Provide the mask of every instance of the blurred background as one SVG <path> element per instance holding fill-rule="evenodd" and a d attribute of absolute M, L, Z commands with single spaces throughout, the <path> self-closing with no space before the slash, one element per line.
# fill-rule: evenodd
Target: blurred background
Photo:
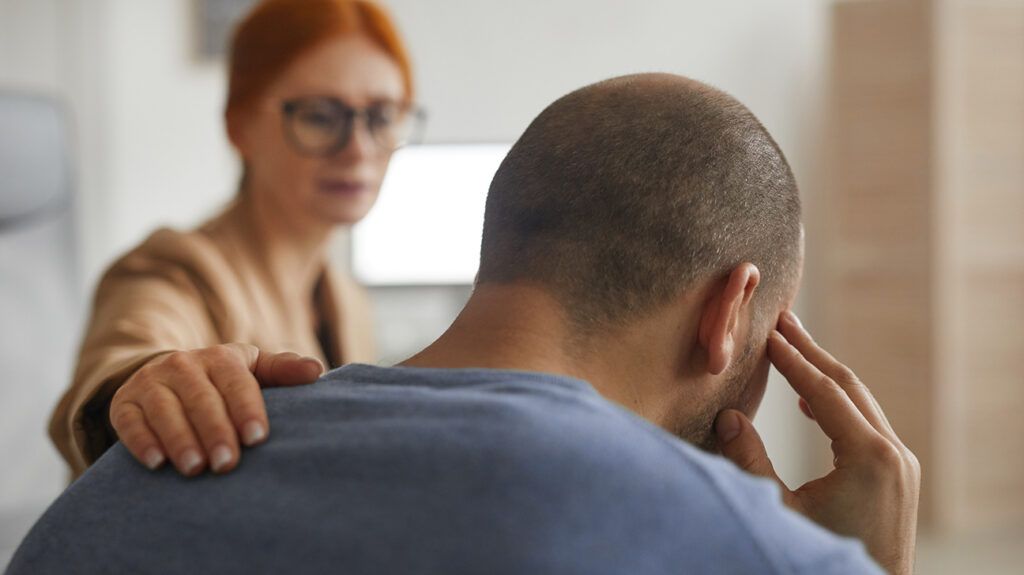
<path fill-rule="evenodd" d="M 430 113 L 423 145 L 398 153 L 375 211 L 349 235 L 338 237 L 332 256 L 371 288 L 381 364 L 398 362 L 442 333 L 470 293 L 486 185 L 504 151 L 544 106 L 572 89 L 610 76 L 643 71 L 674 71 L 716 85 L 747 104 L 781 144 L 801 185 L 806 208 L 808 262 L 798 310 L 814 334 L 872 385 L 898 431 L 921 459 L 925 472 L 919 573 L 1018 573 L 1024 564 L 1024 261 L 1024 0 L 698 1 L 668 0 L 387 0 L 412 52 L 420 102 Z M 48 416 L 68 383 L 91 292 L 103 268 L 158 226 L 192 227 L 224 205 L 235 193 L 240 170 L 224 134 L 224 31 L 252 2 L 242 0 L 0 0 L 0 97 L 16 95 L 20 103 L 0 107 L 0 458 L 0 566 L 7 560 L 28 528 L 65 485 L 65 469 L 45 433 Z M 794 486 L 814 476 L 832 462 L 827 443 L 799 412 L 790 389 L 774 375 L 757 420 L 781 476 Z M 10 163 L 34 145 L 46 155 L 29 183 L 40 191 L 25 195 L 24 165 Z M 424 267 L 419 252 L 441 259 Z M 416 210 L 398 209 L 419 197 Z"/>

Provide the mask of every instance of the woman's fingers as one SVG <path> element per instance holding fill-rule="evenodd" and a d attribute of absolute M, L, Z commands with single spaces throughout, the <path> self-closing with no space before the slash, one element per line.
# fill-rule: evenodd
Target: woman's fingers
<path fill-rule="evenodd" d="M 221 350 L 231 352 L 257 380 L 262 387 L 269 387 L 308 384 L 317 380 L 324 370 L 323 364 L 316 358 L 304 356 L 291 352 L 271 353 L 260 350 L 253 345 L 234 343 L 220 346 Z"/>
<path fill-rule="evenodd" d="M 239 442 L 249 446 L 265 441 L 269 433 L 269 424 L 261 388 L 265 385 L 295 385 L 314 382 L 323 373 L 323 366 L 318 360 L 292 353 L 267 354 L 248 344 L 227 344 L 189 351 L 175 351 L 160 355 L 135 372 L 116 393 L 111 405 L 111 424 L 133 456 L 150 468 L 156 468 L 169 457 L 181 473 L 190 476 L 199 473 L 208 464 L 217 473 L 228 472 L 237 466 L 241 456 Z"/>
<path fill-rule="evenodd" d="M 231 470 L 237 465 L 239 457 L 238 436 L 226 409 L 225 402 L 220 393 L 208 376 L 201 361 L 193 354 L 180 352 L 166 357 L 163 365 L 172 371 L 172 375 L 165 378 L 166 386 L 175 393 L 182 405 L 189 421 L 203 448 L 210 467 L 214 472 L 221 473 Z"/>
<path fill-rule="evenodd" d="M 298 385 L 312 383 L 323 374 L 324 369 L 319 360 L 311 357 L 303 357 L 297 354 L 289 352 L 272 354 L 261 351 L 252 367 L 252 372 L 263 387 Z"/>
<path fill-rule="evenodd" d="M 839 444 L 859 442 L 875 434 L 874 430 L 844 390 L 809 361 L 776 330 L 770 334 L 768 345 L 768 356 L 771 361 L 799 395 L 806 401 L 818 424 L 827 436 Z"/>
<path fill-rule="evenodd" d="M 149 428 L 141 407 L 136 403 L 128 401 L 111 404 L 110 418 L 111 423 L 123 444 L 133 456 L 151 470 L 157 469 L 167 460 L 161 448 L 161 444 L 155 433 Z"/>
<path fill-rule="evenodd" d="M 844 390 L 869 423 L 879 432 L 895 438 L 895 433 L 877 402 L 866 386 L 859 380 L 854 372 L 831 355 L 817 344 L 792 312 L 786 311 L 780 318 L 778 329 L 785 339 L 810 363 Z"/>
<path fill-rule="evenodd" d="M 192 476 L 201 472 L 205 465 L 204 453 L 182 405 L 177 395 L 164 385 L 150 385 L 138 402 L 144 412 L 147 423 L 160 440 L 164 453 L 168 455 L 180 473 L 187 476 Z"/>
<path fill-rule="evenodd" d="M 233 426 L 244 445 L 251 446 L 262 442 L 267 438 L 269 431 L 269 424 L 262 392 L 258 381 L 245 365 L 237 361 L 211 363 L 207 369 L 211 380 L 222 397 Z"/>
<path fill-rule="evenodd" d="M 239 436 L 245 445 L 252 446 L 265 440 L 269 433 L 269 424 L 261 387 L 307 384 L 315 381 L 323 372 L 323 367 L 319 360 L 289 352 L 273 354 L 261 351 L 254 346 L 243 344 L 229 344 L 207 349 L 212 359 L 206 362 L 211 380 L 220 391 Z"/>
<path fill-rule="evenodd" d="M 225 406 L 225 402 L 215 387 L 206 377 L 205 373 L 199 372 L 194 379 L 179 379 L 172 387 L 179 398 L 191 424 L 204 448 L 210 467 L 216 473 L 228 472 L 237 465 L 239 456 L 238 436 Z"/>

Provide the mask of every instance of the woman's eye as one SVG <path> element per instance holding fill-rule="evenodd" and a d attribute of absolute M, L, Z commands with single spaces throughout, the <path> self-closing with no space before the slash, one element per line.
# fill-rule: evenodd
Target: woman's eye
<path fill-rule="evenodd" d="M 382 106 L 371 108 L 368 112 L 368 116 L 371 123 L 378 127 L 385 128 L 398 121 L 399 117 L 399 111 L 394 106 Z"/>
<path fill-rule="evenodd" d="M 299 115 L 299 118 L 303 123 L 313 127 L 328 129 L 332 128 L 337 122 L 335 115 L 323 112 L 312 111 L 308 111 Z"/>

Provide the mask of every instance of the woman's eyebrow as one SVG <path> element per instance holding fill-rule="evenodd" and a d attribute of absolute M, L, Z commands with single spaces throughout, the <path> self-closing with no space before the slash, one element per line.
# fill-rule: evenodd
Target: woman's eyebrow
<path fill-rule="evenodd" d="M 340 95 L 327 90 L 308 89 L 310 90 L 296 90 L 290 91 L 288 95 L 283 96 L 284 99 L 303 98 L 320 98 L 337 100 L 348 105 L 353 105 L 352 98 Z M 396 96 L 384 94 L 370 94 L 360 97 L 360 101 L 364 102 L 369 105 L 388 104 L 396 104 L 408 101 L 408 98 L 404 96 Z"/>

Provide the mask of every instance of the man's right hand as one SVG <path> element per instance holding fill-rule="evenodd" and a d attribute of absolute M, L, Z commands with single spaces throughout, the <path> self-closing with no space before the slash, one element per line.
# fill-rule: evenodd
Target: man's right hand
<path fill-rule="evenodd" d="M 136 459 L 151 469 L 159 468 L 169 457 L 181 475 L 195 476 L 208 466 L 216 473 L 225 473 L 237 466 L 240 455 L 239 443 L 252 446 L 265 440 L 269 432 L 269 424 L 260 386 L 300 385 L 314 382 L 323 372 L 323 366 L 317 359 L 292 353 L 268 354 L 251 345 L 234 343 L 187 351 L 177 351 L 157 356 L 135 372 L 115 393 L 110 406 L 109 419 L 119 438 Z"/>
<path fill-rule="evenodd" d="M 836 533 L 860 539 L 877 562 L 890 573 L 911 574 L 913 566 L 921 467 L 915 456 L 902 444 L 869 390 L 850 370 L 817 345 L 792 313 L 788 312 L 780 319 L 778 330 L 772 333 L 768 346 L 768 357 L 801 398 L 801 409 L 818 423 L 822 430 L 832 441 L 835 468 L 826 476 L 809 482 L 795 490 L 789 490 L 776 475 L 761 440 L 749 420 L 736 410 L 725 410 L 717 417 L 716 428 L 722 453 L 739 466 L 749 472 L 776 480 L 782 487 L 783 499 L 788 506 Z"/>

